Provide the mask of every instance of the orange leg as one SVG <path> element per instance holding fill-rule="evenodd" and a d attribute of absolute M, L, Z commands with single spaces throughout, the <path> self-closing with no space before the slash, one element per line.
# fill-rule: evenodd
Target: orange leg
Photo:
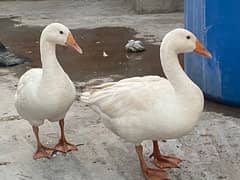
<path fill-rule="evenodd" d="M 68 143 L 65 137 L 64 130 L 64 119 L 63 119 L 59 121 L 59 123 L 61 130 L 61 137 L 58 144 L 55 146 L 55 150 L 58 151 L 65 153 L 69 151 L 76 150 L 77 150 L 77 146 L 73 144 Z"/>
<path fill-rule="evenodd" d="M 143 174 L 146 180 L 169 180 L 168 175 L 165 170 L 155 169 L 149 168 L 144 160 L 143 153 L 143 149 L 142 145 L 138 145 L 134 148 L 136 148 L 136 152 L 137 152 L 140 163 L 140 164 L 142 171 Z"/>
<path fill-rule="evenodd" d="M 34 160 L 42 158 L 51 158 L 54 151 L 54 149 L 53 148 L 49 148 L 42 145 L 39 138 L 39 128 L 34 126 L 32 126 L 33 131 L 36 137 L 37 143 L 37 149 L 33 157 Z"/>
<path fill-rule="evenodd" d="M 172 156 L 165 156 L 161 154 L 159 149 L 158 142 L 159 141 L 153 140 L 153 152 L 150 156 L 150 158 L 153 157 L 154 159 L 153 163 L 156 164 L 154 165 L 160 168 L 175 168 L 179 167 L 179 162 L 180 164 L 182 160 L 176 157 Z"/>

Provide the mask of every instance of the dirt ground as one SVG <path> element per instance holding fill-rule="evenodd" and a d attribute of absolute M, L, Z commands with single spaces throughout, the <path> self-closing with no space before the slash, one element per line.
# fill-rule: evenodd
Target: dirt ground
<path fill-rule="evenodd" d="M 98 115 L 87 106 L 79 101 L 79 94 L 83 87 L 97 79 L 101 81 L 110 81 L 135 76 L 150 74 L 162 75 L 159 59 L 159 45 L 162 38 L 167 31 L 177 27 L 183 27 L 183 13 L 143 15 L 136 15 L 124 0 L 105 0 L 99 1 L 95 0 L 83 1 L 47 1 L 0 1 L 0 39 L 13 53 L 30 58 L 31 62 L 20 66 L 8 68 L 0 68 L 0 178 L 6 180 L 91 180 L 95 179 L 104 180 L 139 180 L 143 179 L 133 144 L 128 143 L 113 134 L 103 126 Z M 29 124 L 18 115 L 13 105 L 16 86 L 19 76 L 24 73 L 28 68 L 40 66 L 39 51 L 39 40 L 40 32 L 46 24 L 57 21 L 63 23 L 71 28 L 74 35 L 84 51 L 84 55 L 79 56 L 74 51 L 59 47 L 57 51 L 60 62 L 66 71 L 74 81 L 78 92 L 78 97 L 69 111 L 66 118 L 66 133 L 69 140 L 78 145 L 78 151 L 69 153 L 65 156 L 57 153 L 51 160 L 45 159 L 34 161 L 31 157 L 35 150 L 35 138 Z M 198 124 L 192 133 L 177 140 L 170 140 L 166 142 L 161 142 L 162 151 L 167 154 L 175 154 L 184 160 L 179 169 L 168 170 L 171 180 L 238 180 L 240 176 L 240 109 L 222 105 L 206 100 L 205 109 Z M 57 123 L 46 122 L 40 129 L 41 138 L 43 143 L 49 146 L 53 146 L 57 143 L 60 131 Z M 143 41 L 148 51 L 135 55 L 124 52 L 124 46 L 129 39 L 139 39 Z M 143 142 L 145 157 L 150 166 L 152 161 L 148 157 L 152 150 L 151 142 Z M 108 57 L 102 57 L 103 50 L 107 53 Z"/>

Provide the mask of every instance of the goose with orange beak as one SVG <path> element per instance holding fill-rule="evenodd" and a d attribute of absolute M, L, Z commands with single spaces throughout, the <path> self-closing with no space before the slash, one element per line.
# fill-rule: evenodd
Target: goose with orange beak
<path fill-rule="evenodd" d="M 66 139 L 64 131 L 64 119 L 67 112 L 75 99 L 76 93 L 75 86 L 63 69 L 59 63 L 56 56 L 56 45 L 68 46 L 74 48 L 78 53 L 82 54 L 82 50 L 76 42 L 72 34 L 67 27 L 59 23 L 52 23 L 46 27 L 42 32 L 40 40 L 40 49 L 42 68 L 37 68 L 31 69 L 22 75 L 19 81 L 15 97 L 15 106 L 19 114 L 30 123 L 37 140 L 37 149 L 33 157 L 35 159 L 46 158 L 50 158 L 55 150 L 65 153 L 72 150 L 77 150 L 76 145 L 69 143 Z M 59 121 L 61 132 L 61 136 L 58 144 L 53 148 L 47 147 L 42 144 L 39 137 L 39 126 L 43 124 L 46 119 L 52 122 Z"/>
<path fill-rule="evenodd" d="M 181 159 L 171 156 L 166 156 L 161 153 L 158 144 L 158 140 L 173 139 L 179 138 L 191 132 L 199 119 L 203 109 L 204 101 L 203 94 L 199 87 L 186 75 L 179 63 L 177 55 L 181 53 L 196 52 L 209 58 L 213 57 L 190 31 L 180 28 L 172 31 L 166 34 L 162 42 L 160 49 L 161 64 L 167 79 L 157 76 L 150 76 L 136 77 L 124 79 L 117 82 L 112 82 L 93 87 L 89 91 L 82 93 L 81 100 L 89 104 L 102 118 L 104 125 L 117 135 L 134 144 L 138 155 L 143 175 L 148 180 L 167 180 L 168 176 L 164 168 L 171 168 L 178 167 Z M 148 166 L 144 159 L 143 152 L 143 148 L 141 144 L 145 140 L 153 140 L 153 151 L 150 157 L 153 158 L 153 163 L 157 168 L 153 169 Z"/>

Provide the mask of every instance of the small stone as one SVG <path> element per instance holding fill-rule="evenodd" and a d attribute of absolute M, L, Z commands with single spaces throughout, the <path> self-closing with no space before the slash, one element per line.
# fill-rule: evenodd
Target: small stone
<path fill-rule="evenodd" d="M 108 57 L 108 55 L 104 50 L 103 53 L 103 57 Z"/>
<path fill-rule="evenodd" d="M 0 66 L 6 67 L 9 66 L 13 66 L 17 65 L 22 64 L 27 61 L 29 61 L 29 59 L 21 57 L 16 56 L 15 54 L 7 50 L 7 49 L 0 41 Z"/>
<path fill-rule="evenodd" d="M 142 42 L 138 40 L 137 41 L 133 40 L 129 40 L 127 44 L 125 45 L 125 49 L 129 52 L 141 52 L 145 50 L 144 46 Z"/>

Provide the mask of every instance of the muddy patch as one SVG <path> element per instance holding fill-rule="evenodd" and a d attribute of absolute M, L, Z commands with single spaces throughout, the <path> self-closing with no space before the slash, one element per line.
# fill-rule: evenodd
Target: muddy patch
<path fill-rule="evenodd" d="M 84 55 L 80 55 L 73 50 L 65 47 L 57 47 L 57 56 L 64 69 L 74 81 L 84 81 L 99 77 L 104 77 L 112 75 L 116 75 L 120 78 L 144 75 L 150 74 L 163 75 L 160 64 L 159 57 L 159 45 L 152 45 L 144 41 L 146 51 L 139 53 L 127 53 L 124 47 L 129 39 L 137 39 L 133 37 L 137 34 L 133 29 L 122 27 L 101 27 L 103 28 L 89 29 L 76 29 L 72 31 L 77 41 L 84 51 Z M 0 19 L 0 23 L 3 28 L 0 33 L 0 40 L 9 47 L 9 49 L 17 54 L 28 57 L 32 60 L 32 63 L 12 68 L 10 69 L 16 72 L 19 77 L 23 73 L 28 69 L 34 67 L 41 67 L 39 49 L 39 42 L 40 34 L 43 28 L 44 27 L 37 27 L 21 26 L 16 22 L 10 19 Z"/>
<path fill-rule="evenodd" d="M 124 47 L 129 39 L 136 39 L 137 32 L 132 29 L 124 27 L 101 27 L 103 28 L 89 29 L 76 29 L 72 31 L 77 41 L 84 51 L 84 55 L 80 55 L 73 50 L 65 47 L 57 47 L 57 56 L 64 69 L 74 81 L 88 81 L 92 79 L 110 77 L 115 80 L 117 80 L 128 77 L 147 75 L 159 75 L 164 76 L 159 59 L 159 45 L 153 45 L 144 40 L 150 38 L 148 37 L 137 38 L 145 43 L 146 51 L 139 53 L 127 53 Z M 9 47 L 9 50 L 18 55 L 27 57 L 31 59 L 31 63 L 9 68 L 19 77 L 29 68 L 41 67 L 39 48 L 39 42 L 40 34 L 43 28 L 44 27 L 36 27 L 22 26 L 12 18 L 13 19 L 3 18 L 0 21 L 1 28 L 0 35 L 0 41 Z M 240 117 L 240 109 L 222 105 L 206 100 L 205 110 L 222 113 L 226 115 Z M 180 59 L 181 64 L 183 65 L 183 57 L 181 54 Z M 108 55 L 104 56 L 104 52 Z"/>

